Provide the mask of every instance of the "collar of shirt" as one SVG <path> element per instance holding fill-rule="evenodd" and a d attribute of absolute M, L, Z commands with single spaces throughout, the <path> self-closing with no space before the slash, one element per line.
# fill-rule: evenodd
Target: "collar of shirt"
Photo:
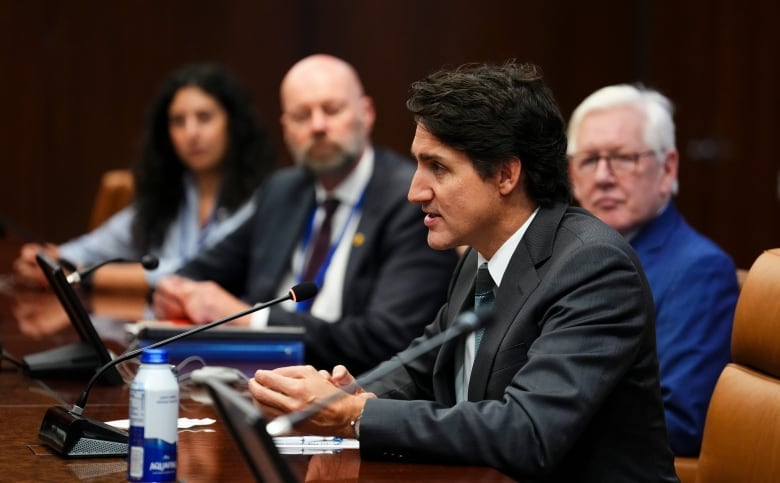
<path fill-rule="evenodd" d="M 489 261 L 482 254 L 478 253 L 478 266 L 485 262 L 488 262 L 488 269 L 494 282 L 496 287 L 500 286 L 502 278 L 515 251 L 520 241 L 535 217 L 539 210 L 538 206 L 515 233 L 506 240 Z"/>

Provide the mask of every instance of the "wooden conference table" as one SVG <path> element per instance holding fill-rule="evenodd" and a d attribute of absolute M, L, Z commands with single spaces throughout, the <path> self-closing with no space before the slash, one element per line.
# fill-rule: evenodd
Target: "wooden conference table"
<path fill-rule="evenodd" d="M 56 455 L 38 441 L 38 430 L 47 408 L 58 405 L 71 406 L 84 389 L 86 381 L 82 378 L 56 377 L 35 379 L 27 376 L 6 360 L 0 369 L 0 481 L 18 482 L 71 481 L 107 482 L 126 481 L 126 458 L 66 459 Z M 513 481 L 491 468 L 361 461 L 358 450 L 345 450 L 337 454 L 293 455 L 284 456 L 302 481 L 395 482 L 399 481 L 452 482 L 481 481 L 496 482 Z M 0 341 L 5 351 L 17 358 L 78 340 L 52 292 L 17 288 L 9 275 L 0 275 Z M 184 482 L 251 481 L 252 477 L 227 431 L 218 421 L 213 425 L 179 431 L 178 454 L 178 480 Z M 109 348 L 118 353 L 124 349 L 124 323 L 141 318 L 144 306 L 142 298 L 94 293 L 88 302 L 95 326 Z M 104 421 L 128 418 L 128 385 L 114 386 L 97 384 L 90 395 L 84 416 Z M 214 408 L 196 385 L 181 390 L 180 417 L 218 419 Z M 8 273 L 8 262 L 16 252 L 4 238 L 0 243 L 0 272 Z"/>

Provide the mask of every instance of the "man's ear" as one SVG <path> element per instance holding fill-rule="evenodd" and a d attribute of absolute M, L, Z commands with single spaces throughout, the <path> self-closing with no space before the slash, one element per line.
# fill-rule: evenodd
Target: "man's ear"
<path fill-rule="evenodd" d="M 662 191 L 671 195 L 676 195 L 678 190 L 678 178 L 679 156 L 677 149 L 669 149 L 664 153 L 663 168 Z"/>
<path fill-rule="evenodd" d="M 519 183 L 522 171 L 522 164 L 519 158 L 513 157 L 501 163 L 498 172 L 498 184 L 499 192 L 503 195 L 507 195 L 514 191 Z"/>

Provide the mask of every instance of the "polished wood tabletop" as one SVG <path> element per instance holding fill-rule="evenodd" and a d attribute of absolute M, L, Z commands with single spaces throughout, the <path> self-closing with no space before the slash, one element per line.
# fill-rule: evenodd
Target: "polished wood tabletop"
<path fill-rule="evenodd" d="M 68 459 L 55 454 L 38 440 L 38 430 L 47 408 L 60 405 L 70 408 L 85 388 L 86 378 L 71 375 L 31 378 L 10 361 L 4 360 L 0 369 L 0 421 L 3 433 L 0 439 L 0 481 L 29 482 L 55 481 L 60 482 L 78 481 L 107 482 L 126 481 L 126 458 L 102 458 Z M 5 353 L 19 360 L 27 355 L 77 341 L 78 337 L 52 292 L 19 287 L 7 272 L 18 245 L 6 238 L 0 239 L 0 342 Z M 302 455 L 284 455 L 300 481 L 396 482 L 402 481 L 449 482 L 483 481 L 494 482 L 513 481 L 504 475 L 490 468 L 452 465 L 407 464 L 361 460 L 358 450 L 346 450 L 332 454 Z M 252 475 L 227 431 L 218 420 L 215 424 L 179 431 L 177 479 L 182 482 L 229 482 L 252 481 Z M 129 340 L 124 329 L 127 322 L 142 319 L 145 307 L 143 297 L 97 293 L 84 300 L 91 312 L 93 322 L 107 347 L 116 353 L 123 351 Z M 102 421 L 128 418 L 129 383 L 137 363 L 129 361 L 122 364 L 126 383 L 114 386 L 97 384 L 90 394 L 84 416 Z M 219 419 L 203 388 L 193 384 L 182 384 L 180 417 Z"/>

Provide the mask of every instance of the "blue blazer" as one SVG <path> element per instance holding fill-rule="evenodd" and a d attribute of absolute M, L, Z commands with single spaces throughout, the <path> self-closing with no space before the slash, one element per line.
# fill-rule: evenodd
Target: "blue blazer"
<path fill-rule="evenodd" d="M 724 366 L 731 360 L 730 353 L 731 328 L 739 289 L 734 262 L 715 243 L 695 231 L 678 212 L 672 201 L 664 212 L 640 230 L 631 242 L 639 257 L 651 286 L 656 312 L 656 330 L 662 392 L 671 448 L 677 455 L 688 456 L 697 455 L 700 449 L 706 412 L 716 382 Z"/>
<path fill-rule="evenodd" d="M 436 251 L 429 247 L 421 209 L 406 200 L 415 167 L 409 160 L 390 151 L 376 148 L 375 165 L 368 187 L 357 231 L 363 235 L 362 244 L 352 244 L 343 289 L 341 319 L 333 324 L 303 312 L 289 312 L 276 306 L 270 310 L 269 325 L 305 327 L 305 362 L 329 371 L 335 364 L 344 364 L 357 374 L 371 368 L 407 346 L 435 316 L 446 297 L 447 286 L 457 259 L 455 251 Z M 250 303 L 276 298 L 315 203 L 314 179 L 301 168 L 291 167 L 276 172 L 260 189 L 255 199 L 255 213 L 251 218 L 219 244 L 197 257 L 178 272 L 184 276 L 195 279 L 210 279 Z"/>

